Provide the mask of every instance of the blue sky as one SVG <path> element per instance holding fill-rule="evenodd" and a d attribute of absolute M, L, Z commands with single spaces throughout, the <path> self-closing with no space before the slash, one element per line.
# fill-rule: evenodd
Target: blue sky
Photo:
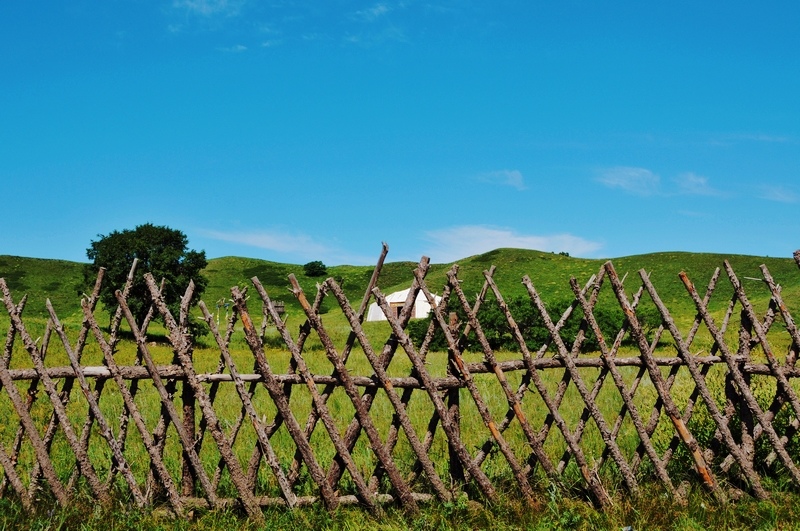
<path fill-rule="evenodd" d="M 0 168 L 0 254 L 86 261 L 85 250 L 96 236 L 148 222 L 184 230 L 192 248 L 205 250 L 209 258 L 232 255 L 295 263 L 321 260 L 328 264 L 374 264 L 383 240 L 390 245 L 389 260 L 418 260 L 423 253 L 439 264 L 502 247 L 532 248 L 583 257 L 610 258 L 659 251 L 716 252 L 790 257 L 800 242 L 800 2 L 561 2 L 201 0 L 17 1 L 0 2 Z"/>

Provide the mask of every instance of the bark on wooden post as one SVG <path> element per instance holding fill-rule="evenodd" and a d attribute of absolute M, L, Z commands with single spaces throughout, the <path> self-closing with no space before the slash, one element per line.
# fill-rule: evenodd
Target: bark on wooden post
<path fill-rule="evenodd" d="M 755 452 L 753 439 L 754 421 L 752 413 L 747 406 L 747 404 L 742 394 L 737 392 L 737 399 L 735 403 L 741 422 L 741 442 L 742 452 L 752 466 Z M 741 324 L 739 341 L 740 349 L 740 360 L 739 364 L 745 384 L 750 387 L 751 379 L 751 375 L 743 370 L 745 363 L 749 362 L 750 356 L 750 344 L 752 337 L 752 325 L 746 311 L 741 310 Z M 730 380 L 731 386 L 735 392 L 735 386 L 729 374 L 726 380 Z"/>
<path fill-rule="evenodd" d="M 467 468 L 472 478 L 478 485 L 486 497 L 493 501 L 497 501 L 498 494 L 488 478 L 480 468 L 474 464 L 468 451 L 461 441 L 460 435 L 456 432 L 447 408 L 428 371 L 408 335 L 398 324 L 395 320 L 388 320 L 393 332 L 412 363 L 439 416 L 441 427 L 445 431 L 450 447 L 456 451 L 462 464 Z M 378 288 L 374 288 L 373 292 L 379 305 L 386 315 L 391 311 L 385 297 Z M 417 275 L 417 279 L 424 287 L 423 279 Z"/>
<path fill-rule="evenodd" d="M 285 425 L 297 447 L 301 452 L 312 480 L 318 485 L 322 499 L 329 510 L 334 510 L 338 505 L 338 500 L 335 493 L 326 480 L 324 471 L 317 460 L 303 430 L 292 411 L 289 402 L 267 360 L 260 337 L 255 330 L 247 308 L 245 299 L 238 287 L 231 287 L 232 298 L 240 316 L 248 345 L 256 359 L 257 368 L 263 379 L 262 383 L 267 390 Z M 279 324 L 279 330 L 287 346 L 292 352 L 293 357 L 301 355 L 285 326 Z M 270 312 L 275 311 L 268 299 L 262 294 L 265 303 L 269 304 Z M 259 284 L 254 276 L 253 281 L 258 289 Z"/>
<path fill-rule="evenodd" d="M 185 380 L 182 384 L 182 393 L 181 393 L 183 408 L 183 427 L 187 434 L 192 440 L 196 440 L 194 411 L 195 407 L 195 399 L 191 388 Z M 195 483 L 191 465 L 187 454 L 184 450 L 182 457 L 183 461 L 182 470 L 182 495 L 187 496 L 193 495 Z"/>
<path fill-rule="evenodd" d="M 662 401 L 664 410 L 673 424 L 675 430 L 691 454 L 694 461 L 696 470 L 706 486 L 713 494 L 718 495 L 718 485 L 702 454 L 702 450 L 693 435 L 687 428 L 680 411 L 671 396 L 667 391 L 664 378 L 654 361 L 652 354 L 649 350 L 649 344 L 644 336 L 638 319 L 628 300 L 621 282 L 611 262 L 606 262 L 605 266 L 614 291 L 630 326 L 631 335 L 638 347 L 647 368 L 652 383 Z M 640 271 L 643 282 L 647 282 L 649 278 L 645 270 Z"/>
<path fill-rule="evenodd" d="M 81 305 L 85 316 L 103 354 L 105 362 L 118 388 L 125 405 L 126 418 L 131 418 L 139 433 L 144 446 L 150 457 L 150 462 L 154 477 L 158 476 L 158 481 L 152 481 L 161 486 L 166 493 L 174 511 L 180 517 L 183 513 L 183 504 L 178 494 L 177 489 L 167 469 L 157 445 L 138 408 L 135 403 L 131 389 L 125 384 L 120 370 L 114 358 L 113 346 L 107 342 L 91 312 L 88 302 L 84 300 Z"/>
<path fill-rule="evenodd" d="M 447 405 L 454 428 L 459 437 L 461 436 L 460 423 L 460 388 L 456 387 L 447 390 Z M 451 446 L 448 447 L 449 470 L 452 482 L 465 482 L 464 470 L 457 454 Z M 447 376 L 453 376 L 460 377 L 454 361 L 454 352 L 449 347 L 448 354 Z M 449 317 L 449 323 L 451 334 L 457 335 L 458 319 L 456 312 L 450 312 Z"/>
<path fill-rule="evenodd" d="M 197 435 L 195 414 L 196 398 L 192 386 L 185 380 L 182 384 L 181 398 L 182 396 L 183 424 L 185 433 L 194 441 L 198 440 Z M 182 493 L 186 496 L 193 496 L 195 489 L 195 478 L 188 454 L 184 451 L 183 456 L 182 479 Z M 179 321 L 180 333 L 187 338 L 187 344 L 191 343 L 188 337 L 188 309 L 193 293 L 193 281 L 182 298 L 180 308 Z M 190 364 L 193 364 L 193 349 L 189 348 L 185 353 Z M 177 365 L 180 361 L 177 351 L 172 361 Z M 199 448 L 195 448 L 195 452 L 199 452 Z"/>

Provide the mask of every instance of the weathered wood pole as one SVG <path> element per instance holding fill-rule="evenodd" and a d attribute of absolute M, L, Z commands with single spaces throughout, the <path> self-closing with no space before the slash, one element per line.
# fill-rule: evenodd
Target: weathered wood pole
<path fill-rule="evenodd" d="M 459 437 L 461 436 L 460 423 L 460 386 L 447 390 L 447 405 L 455 430 Z M 449 470 L 452 482 L 465 482 L 464 470 L 458 455 L 452 447 L 448 445 Z M 459 376 L 455 363 L 453 350 L 449 348 L 448 354 L 447 376 Z M 450 312 L 449 317 L 449 323 L 451 334 L 457 334 L 458 318 L 456 312 Z"/>

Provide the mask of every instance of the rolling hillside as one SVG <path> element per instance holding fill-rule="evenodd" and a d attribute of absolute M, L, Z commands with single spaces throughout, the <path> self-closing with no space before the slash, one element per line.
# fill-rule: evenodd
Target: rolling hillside
<path fill-rule="evenodd" d="M 768 294 L 762 282 L 755 280 L 761 277 L 760 264 L 766 264 L 775 279 L 782 286 L 785 299 L 791 307 L 800 307 L 800 271 L 792 258 L 772 258 L 753 256 L 670 252 L 615 258 L 612 262 L 620 276 L 628 276 L 630 286 L 638 286 L 638 270 L 646 269 L 668 307 L 694 313 L 684 288 L 678 277 L 679 271 L 685 271 L 702 291 L 715 270 L 726 259 L 730 261 L 740 279 L 745 283 L 749 297 L 758 303 L 768 301 Z M 582 284 L 601 267 L 605 260 L 581 259 L 550 253 L 516 249 L 498 249 L 481 255 L 469 257 L 459 261 L 459 275 L 464 291 L 471 296 L 478 292 L 483 282 L 483 271 L 493 265 L 497 268 L 495 278 L 506 298 L 526 295 L 520 278 L 527 274 L 546 301 L 570 297 L 569 278 L 573 275 Z M 31 316 L 45 316 L 45 299 L 50 298 L 59 315 L 64 317 L 79 313 L 80 294 L 90 289 L 83 285 L 83 263 L 5 256 L 0 256 L 0 277 L 5 278 L 16 302 L 26 293 L 30 297 L 24 314 Z M 288 312 L 299 312 L 299 307 L 289 291 L 288 274 L 294 273 L 306 292 L 313 294 L 317 279 L 305 277 L 302 266 L 241 257 L 224 257 L 210 260 L 205 272 L 209 279 L 209 285 L 203 298 L 213 311 L 216 301 L 230 296 L 230 287 L 234 285 L 249 285 L 249 278 L 258 277 L 272 298 L 285 301 Z M 341 282 L 353 305 L 357 306 L 372 272 L 372 266 L 334 266 L 328 268 L 328 274 Z M 409 286 L 415 264 L 411 262 L 386 262 L 378 286 L 386 293 Z M 434 264 L 428 276 L 428 282 L 433 291 L 440 292 L 451 264 Z M 729 282 L 722 282 L 714 297 L 715 306 L 725 304 L 732 291 Z"/>

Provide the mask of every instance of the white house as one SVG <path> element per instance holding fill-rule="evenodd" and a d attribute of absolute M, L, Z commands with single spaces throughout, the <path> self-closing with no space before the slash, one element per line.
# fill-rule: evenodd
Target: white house
<path fill-rule="evenodd" d="M 404 290 L 392 293 L 386 296 L 387 303 L 397 316 L 400 312 L 409 294 L 410 288 Z M 431 310 L 430 304 L 422 291 L 420 291 L 416 298 L 412 313 L 412 317 L 417 318 L 423 318 L 427 317 Z M 378 305 L 376 301 L 369 306 L 366 321 L 374 321 L 387 320 L 382 310 Z M 440 296 L 434 295 L 437 306 L 441 300 Z"/>

